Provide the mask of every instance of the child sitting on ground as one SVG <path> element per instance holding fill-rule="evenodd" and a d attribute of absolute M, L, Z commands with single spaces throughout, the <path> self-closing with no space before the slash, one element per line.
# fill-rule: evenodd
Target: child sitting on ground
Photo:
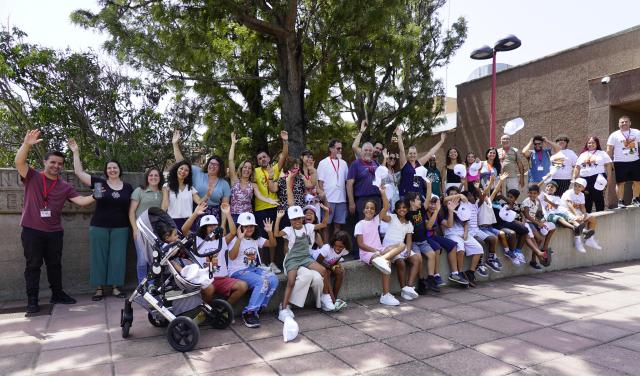
<path fill-rule="evenodd" d="M 347 307 L 347 303 L 337 297 L 344 279 L 345 271 L 342 266 L 343 256 L 347 255 L 351 249 L 351 238 L 347 232 L 343 231 L 337 231 L 331 238 L 328 243 L 318 249 L 312 250 L 312 255 L 315 260 L 326 268 L 328 272 L 334 276 L 334 282 L 331 295 L 335 306 L 335 312 Z"/>
<path fill-rule="evenodd" d="M 587 212 L 585 206 L 585 196 L 583 192 L 587 184 L 586 179 L 582 178 L 577 178 L 574 183 L 573 189 L 566 190 L 561 198 L 563 204 L 576 218 L 579 223 L 585 223 L 587 227 L 583 230 L 583 234 L 585 241 L 585 245 L 598 250 L 602 249 L 594 237 L 596 225 L 597 225 L 596 218 Z"/>

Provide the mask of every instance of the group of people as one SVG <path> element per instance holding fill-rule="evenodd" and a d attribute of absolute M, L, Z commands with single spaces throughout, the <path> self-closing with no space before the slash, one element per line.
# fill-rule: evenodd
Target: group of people
<path fill-rule="evenodd" d="M 145 171 L 143 184 L 135 189 L 122 180 L 122 170 L 117 160 L 106 161 L 102 177 L 84 172 L 79 148 L 75 140 L 68 140 L 76 176 L 94 192 L 89 196 L 80 196 L 72 186 L 59 178 L 66 156 L 58 150 L 45 154 L 43 171 L 37 171 L 25 163 L 30 147 L 40 142 L 38 130 L 28 131 L 16 156 L 16 166 L 25 186 L 22 240 L 26 261 L 27 312 L 37 312 L 40 268 L 46 262 L 53 303 L 73 304 L 75 300 L 63 292 L 61 278 L 62 227 L 59 215 L 66 200 L 82 206 L 96 203 L 89 230 L 90 248 L 90 282 L 96 289 L 92 299 L 99 301 L 109 293 L 122 299 L 127 245 L 132 234 L 137 254 L 137 279 L 142 281 L 149 270 L 135 220 L 149 208 L 160 208 L 167 212 L 183 235 L 196 231 L 201 241 L 220 226 L 224 232 L 223 252 L 209 262 L 218 263 L 214 282 L 201 294 L 206 301 L 219 294 L 234 303 L 250 290 L 249 302 L 242 310 L 242 321 L 249 327 L 259 327 L 261 314 L 278 286 L 277 274 L 285 272 L 287 282 L 278 317 L 283 321 L 294 315 L 290 305 L 303 306 L 310 287 L 314 291 L 316 306 L 326 311 L 340 310 L 348 304 L 338 296 L 346 274 L 342 264 L 347 254 L 381 271 L 382 287 L 381 304 L 396 305 L 400 302 L 390 293 L 391 265 L 395 266 L 403 300 L 412 300 L 429 291 L 438 292 L 444 282 L 438 271 L 443 250 L 451 270 L 446 279 L 461 286 L 476 286 L 476 278 L 500 272 L 503 266 L 496 252 L 499 243 L 511 263 L 539 269 L 551 263 L 550 239 L 558 226 L 574 231 L 574 246 L 578 252 L 601 248 L 595 239 L 596 221 L 591 212 L 605 210 L 603 189 L 614 175 L 621 207 L 625 182 L 633 181 L 633 205 L 640 205 L 640 161 L 637 148 L 640 132 L 632 127 L 628 116 L 619 119 L 619 130 L 611 134 L 604 151 L 597 137 L 588 137 L 579 156 L 568 147 L 569 139 L 562 134 L 553 140 L 535 135 L 521 151 L 512 146 L 509 134 L 502 135 L 500 148 L 488 148 L 483 159 L 471 152 L 464 157 L 455 146 L 445 151 L 445 164 L 439 171 L 435 157 L 447 139 L 444 133 L 433 147 L 421 154 L 414 145 L 405 150 L 402 131 L 399 127 L 387 149 L 381 143 L 359 142 L 368 124 L 364 121 L 352 145 L 356 160 L 349 164 L 342 158 L 342 141 L 333 139 L 328 143 L 328 155 L 315 165 L 314 152 L 305 149 L 299 158 L 289 157 L 287 132 L 281 132 L 282 151 L 275 162 L 266 150 L 237 164 L 235 159 L 236 135 L 232 134 L 227 162 L 214 154 L 199 168 L 184 159 L 180 149 L 180 133 L 174 132 L 172 143 L 176 162 L 167 173 L 155 167 Z M 169 232 L 157 235 L 169 243 L 181 234 Z M 352 235 L 343 230 L 351 218 L 356 223 Z M 531 251 L 528 263 L 523 253 L 525 243 Z M 522 200 L 521 189 L 526 189 L 526 199 Z"/>

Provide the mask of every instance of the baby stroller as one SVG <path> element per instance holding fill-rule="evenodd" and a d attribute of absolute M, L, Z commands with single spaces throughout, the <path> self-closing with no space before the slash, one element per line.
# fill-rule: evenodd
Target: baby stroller
<path fill-rule="evenodd" d="M 216 299 L 210 305 L 202 300 L 200 292 L 203 285 L 191 282 L 183 277 L 171 261 L 180 255 L 203 269 L 203 266 L 196 257 L 207 257 L 219 253 L 222 247 L 222 231 L 213 232 L 208 240 L 219 239 L 217 249 L 201 255 L 195 245 L 195 233 L 173 244 L 165 244 L 153 230 L 160 222 L 175 228 L 174 222 L 165 212 L 158 208 L 150 208 L 141 215 L 136 222 L 142 242 L 146 251 L 147 264 L 151 265 L 146 278 L 141 281 L 132 294 L 125 302 L 125 306 L 121 311 L 122 338 L 128 338 L 133 319 L 132 303 L 136 302 L 148 311 L 148 320 L 155 327 L 167 327 L 167 340 L 174 349 L 181 352 L 190 351 L 198 342 L 200 332 L 197 321 L 207 322 L 215 329 L 225 329 L 232 323 L 234 315 L 231 305 L 226 300 Z M 209 262 L 209 278 L 213 277 L 214 268 Z"/>

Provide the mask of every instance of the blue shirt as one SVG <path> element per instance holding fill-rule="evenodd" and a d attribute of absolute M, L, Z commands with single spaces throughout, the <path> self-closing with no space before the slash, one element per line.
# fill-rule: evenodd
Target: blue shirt
<path fill-rule="evenodd" d="M 377 161 L 373 160 L 366 164 L 362 159 L 357 159 L 349 166 L 347 180 L 354 179 L 354 186 L 353 190 L 354 198 L 369 196 L 381 196 L 378 187 L 374 186 L 373 182 L 375 178 L 375 170 L 379 165 Z"/>
<path fill-rule="evenodd" d="M 399 193 L 401 197 L 405 196 L 407 192 L 416 192 L 420 194 L 420 198 L 421 197 L 425 198 L 426 192 L 424 181 L 421 177 L 415 177 L 415 168 L 421 166 L 419 162 L 416 161 L 416 165 L 414 169 L 411 163 L 407 161 L 401 170 L 401 174 L 399 186 Z"/>
<path fill-rule="evenodd" d="M 549 173 L 551 164 L 550 158 L 551 156 L 551 149 L 543 149 L 539 151 L 533 150 L 530 155 L 530 166 L 528 180 L 531 183 L 536 183 L 540 182 L 545 175 Z"/>
<path fill-rule="evenodd" d="M 231 194 L 229 183 L 223 178 L 219 177 L 215 187 L 208 201 L 208 205 L 212 205 L 219 206 L 221 203 L 223 198 L 225 197 L 229 198 Z M 192 170 L 192 179 L 193 187 L 197 190 L 200 197 L 204 197 L 208 190 L 208 174 L 199 167 L 193 165 Z"/>

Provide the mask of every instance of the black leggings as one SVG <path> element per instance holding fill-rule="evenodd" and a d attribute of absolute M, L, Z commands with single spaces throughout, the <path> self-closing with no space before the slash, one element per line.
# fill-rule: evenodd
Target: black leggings
<path fill-rule="evenodd" d="M 605 209 L 604 196 L 604 190 L 602 191 L 598 190 L 594 188 L 594 184 L 596 180 L 598 175 L 591 175 L 593 176 L 583 177 L 587 182 L 587 186 L 584 191 L 585 199 L 585 205 L 587 213 L 591 213 L 594 203 L 596 208 L 596 212 L 602 211 Z M 601 174 L 606 178 L 608 176 L 605 174 Z"/>

